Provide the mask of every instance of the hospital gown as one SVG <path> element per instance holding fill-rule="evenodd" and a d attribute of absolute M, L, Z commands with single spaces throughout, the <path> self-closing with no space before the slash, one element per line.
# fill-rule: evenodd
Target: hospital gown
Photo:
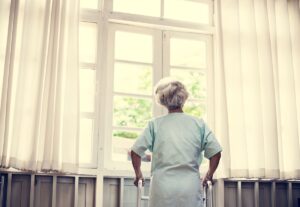
<path fill-rule="evenodd" d="M 149 207 L 202 207 L 200 188 L 201 184 L 199 172 L 199 168 L 202 152 L 203 150 L 205 158 L 209 158 L 221 151 L 221 147 L 214 135 L 203 120 L 183 113 L 170 113 L 167 115 L 156 118 L 150 121 L 131 149 L 140 156 L 143 157 L 147 149 L 152 152 L 152 164 L 151 169 L 152 181 L 151 185 Z"/>

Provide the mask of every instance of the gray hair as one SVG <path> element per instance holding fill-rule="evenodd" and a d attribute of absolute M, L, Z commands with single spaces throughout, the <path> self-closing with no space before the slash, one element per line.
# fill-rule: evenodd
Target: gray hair
<path fill-rule="evenodd" d="M 169 109 L 173 109 L 182 108 L 189 95 L 185 87 L 181 82 L 169 77 L 167 78 L 161 79 L 156 85 L 154 89 L 155 91 L 155 96 L 157 103 L 162 105 Z"/>

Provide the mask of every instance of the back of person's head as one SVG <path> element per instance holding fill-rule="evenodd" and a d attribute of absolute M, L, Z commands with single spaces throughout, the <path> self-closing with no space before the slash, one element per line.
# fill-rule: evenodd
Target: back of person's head
<path fill-rule="evenodd" d="M 189 94 L 188 93 L 185 86 L 179 81 L 173 78 L 169 77 L 160 80 L 156 85 L 154 89 L 156 99 L 157 103 L 162 105 L 169 109 L 176 109 L 181 108 L 184 106 L 185 102 L 187 99 Z"/>

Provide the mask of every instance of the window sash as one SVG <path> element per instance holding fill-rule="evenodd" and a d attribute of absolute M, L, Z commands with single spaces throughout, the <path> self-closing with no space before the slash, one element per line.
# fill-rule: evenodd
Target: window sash
<path fill-rule="evenodd" d="M 152 16 L 148 16 L 123 12 L 114 11 L 113 8 L 113 0 L 105 0 L 103 9 L 106 10 L 109 15 L 108 17 L 112 19 L 124 19 L 129 20 L 138 19 L 144 21 L 156 22 L 154 23 L 157 24 L 163 24 L 167 25 L 180 24 L 184 27 L 184 25 L 185 25 L 192 28 L 192 27 L 205 26 L 213 25 L 214 21 L 213 17 L 214 13 L 214 1 L 210 0 L 190 0 L 192 1 L 200 3 L 207 4 L 209 8 L 209 12 L 208 17 L 209 21 L 208 25 L 199 23 L 195 23 L 187 21 L 183 21 L 165 18 L 164 12 L 165 8 L 165 5 L 164 0 L 161 0 L 160 11 L 160 16 L 156 17 Z"/>
<path fill-rule="evenodd" d="M 153 107 L 153 111 L 152 115 L 157 115 L 161 114 L 161 109 L 153 104 L 154 102 L 154 97 L 150 95 L 142 95 L 136 94 L 115 92 L 113 91 L 114 65 L 116 61 L 114 58 L 114 51 L 115 35 L 116 31 L 120 31 L 137 33 L 151 35 L 153 38 L 153 60 L 152 64 L 146 64 L 152 66 L 153 70 L 153 84 L 157 82 L 161 77 L 161 72 L 155 70 L 161 63 L 161 56 L 160 58 L 161 50 L 161 33 L 156 30 L 131 26 L 127 26 L 119 24 L 109 24 L 108 37 L 108 43 L 110 50 L 108 50 L 107 63 L 107 67 L 111 69 L 107 73 L 106 80 L 108 80 L 107 83 L 106 98 L 107 96 L 106 106 L 110 106 L 107 109 L 106 124 L 105 128 L 106 132 L 102 134 L 105 138 L 104 152 L 104 164 L 105 168 L 112 169 L 121 169 L 130 170 L 130 162 L 126 163 L 112 161 L 112 132 L 114 129 L 127 130 L 141 131 L 141 128 L 129 127 L 116 127 L 112 125 L 113 104 L 113 99 L 114 95 L 123 95 L 131 97 L 146 98 L 152 100 Z M 134 61 L 130 61 L 130 63 L 137 63 Z M 150 164 L 148 168 L 150 170 Z"/>
<path fill-rule="evenodd" d="M 154 59 L 161 59 L 158 61 L 160 65 L 153 61 L 154 69 L 153 67 L 154 77 L 156 73 L 157 78 L 154 78 L 154 85 L 161 77 L 170 75 L 170 70 L 172 66 L 169 63 L 169 53 L 170 55 L 169 41 L 171 37 L 179 37 L 189 39 L 195 39 L 207 42 L 207 56 L 211 56 L 210 51 L 211 44 L 212 38 L 208 35 L 204 35 L 192 34 L 177 32 L 164 32 L 160 30 L 143 29 L 132 26 L 127 26 L 116 24 L 112 24 L 114 25 L 109 25 L 109 30 L 108 37 L 110 37 L 108 43 L 110 49 L 108 52 L 108 65 L 110 75 L 106 76 L 109 83 L 107 86 L 107 92 L 106 96 L 109 100 L 106 104 L 107 106 L 111 106 L 109 110 L 107 110 L 106 129 L 104 150 L 105 150 L 104 164 L 105 168 L 111 169 L 126 170 L 130 170 L 131 168 L 130 162 L 124 162 L 112 161 L 112 130 L 121 130 L 140 131 L 143 129 L 131 127 L 117 127 L 112 125 L 113 103 L 113 95 L 124 95 L 132 97 L 136 97 L 151 98 L 151 96 L 144 95 L 140 95 L 128 93 L 121 93 L 113 92 L 113 68 L 116 61 L 114 58 L 114 33 L 117 31 L 139 32 L 140 31 L 144 34 L 152 34 L 154 38 L 153 40 L 155 41 L 155 35 L 159 40 L 160 44 L 153 44 L 156 51 L 158 46 L 160 51 L 164 51 L 164 53 L 154 54 Z M 205 104 L 208 108 L 207 100 L 195 99 L 191 99 L 189 101 L 196 102 L 200 104 Z M 160 107 L 154 105 L 153 108 L 156 108 L 157 112 L 155 116 L 163 115 L 164 110 Z M 207 69 L 199 68 L 187 68 L 189 69 L 196 70 L 200 73 L 207 73 Z M 207 61 L 207 65 L 208 69 L 212 70 L 212 63 L 210 63 L 213 57 L 209 57 Z M 162 64 L 164 68 L 160 70 L 159 68 L 162 68 Z M 146 169 L 150 170 L 149 165 L 148 168 Z M 155 103 L 154 99 L 152 103 Z"/>
<path fill-rule="evenodd" d="M 80 119 L 84 118 L 93 120 L 93 128 L 91 140 L 92 142 L 92 159 L 90 163 L 79 163 L 79 167 L 82 169 L 94 169 L 98 168 L 98 156 L 97 158 L 98 153 L 100 140 L 99 139 L 99 115 L 98 117 L 99 109 L 98 104 L 100 100 L 99 96 L 100 94 L 99 86 L 100 78 L 100 70 L 99 70 L 101 62 L 100 58 L 102 49 L 102 42 L 101 44 L 103 34 L 103 30 L 101 26 L 103 24 L 99 20 L 100 13 L 93 10 L 84 10 L 87 12 L 81 13 L 80 22 L 95 23 L 97 24 L 97 38 L 96 55 L 96 59 L 94 63 L 86 62 L 79 62 L 79 70 L 96 70 L 95 76 L 96 74 L 95 87 L 95 92 L 94 90 L 95 95 L 94 112 L 86 112 L 80 111 Z"/>
<path fill-rule="evenodd" d="M 113 57 L 111 53 L 107 54 L 108 48 L 113 45 L 109 42 L 111 31 L 117 28 L 132 30 L 146 34 L 150 32 L 156 37 L 153 42 L 155 55 L 153 64 L 150 65 L 153 67 L 153 83 L 155 83 L 161 78 L 167 74 L 165 66 L 166 61 L 162 62 L 163 50 L 166 59 L 166 41 L 161 36 L 167 34 L 162 32 L 166 30 L 171 31 L 178 31 L 170 33 L 184 36 L 187 34 L 190 38 L 202 36 L 203 37 L 209 37 L 209 45 L 207 53 L 210 59 L 208 68 L 212 69 L 212 39 L 215 32 L 214 23 L 214 3 L 210 0 L 194 0 L 208 3 L 210 6 L 210 25 L 205 25 L 166 19 L 116 12 L 112 12 L 112 0 L 103 0 L 99 5 L 99 9 L 81 9 L 81 16 L 80 21 L 83 21 L 98 24 L 98 51 L 96 63 L 80 63 L 81 68 L 89 67 L 97 71 L 96 91 L 97 90 L 95 114 L 81 113 L 81 117 L 89 118 L 93 117 L 95 121 L 94 139 L 95 143 L 95 160 L 90 164 L 81 164 L 80 167 L 85 168 L 90 168 L 127 170 L 131 170 L 131 167 L 126 163 L 114 163 L 117 165 L 108 165 L 103 162 L 110 162 L 111 148 L 110 141 L 112 137 L 112 130 L 125 130 L 136 131 L 141 129 L 127 128 L 120 128 L 112 126 L 112 109 L 109 104 L 112 101 L 102 99 L 112 99 L 114 93 L 108 91 L 112 88 L 109 83 L 113 79 L 107 79 L 110 75 L 111 71 L 108 69 Z M 207 77 L 208 89 L 211 89 L 207 93 L 212 95 L 213 89 L 213 71 L 208 71 Z M 167 111 L 162 107 L 155 106 L 153 110 L 153 115 L 158 116 Z M 213 112 L 212 105 L 206 109 L 209 116 L 209 125 L 213 127 Z M 207 68 L 185 68 L 190 70 L 205 71 Z M 213 103 L 212 97 L 209 97 L 208 103 Z M 146 63 L 132 62 L 126 63 L 139 64 L 144 64 Z M 155 70 L 155 68 L 161 68 L 163 64 L 163 70 Z M 191 100 L 196 101 L 201 103 L 206 100 Z M 169 68 L 177 68 L 173 65 L 168 65 Z M 161 8 L 161 16 L 163 16 L 163 6 Z M 150 165 L 146 163 L 147 168 L 150 169 Z M 124 62 L 127 60 L 114 60 Z M 111 124 L 108 128 L 106 123 Z M 162 6 L 164 0 L 161 0 Z M 154 97 L 152 102 L 155 103 Z M 128 26 L 124 24 L 133 25 Z"/>

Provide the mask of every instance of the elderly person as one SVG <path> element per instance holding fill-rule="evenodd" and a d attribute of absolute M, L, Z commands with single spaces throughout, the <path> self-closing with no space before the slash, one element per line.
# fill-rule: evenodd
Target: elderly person
<path fill-rule="evenodd" d="M 204 156 L 209 159 L 209 169 L 201 184 L 206 185 L 208 180 L 212 180 L 215 171 L 218 165 L 221 155 L 221 147 L 212 132 L 202 119 L 185 114 L 182 109 L 188 96 L 185 86 L 181 82 L 169 78 L 160 80 L 155 91 L 157 102 L 168 109 L 168 114 L 154 119 L 150 121 L 144 131 L 139 137 L 133 146 L 131 151 L 132 163 L 136 174 L 135 185 L 137 185 L 139 179 L 143 179 L 141 168 L 141 157 L 144 157 L 146 149 L 152 151 L 152 166 L 151 170 L 152 178 L 149 206 L 152 207 L 201 207 L 202 204 L 199 168 L 202 158 L 202 151 L 204 151 Z"/>

